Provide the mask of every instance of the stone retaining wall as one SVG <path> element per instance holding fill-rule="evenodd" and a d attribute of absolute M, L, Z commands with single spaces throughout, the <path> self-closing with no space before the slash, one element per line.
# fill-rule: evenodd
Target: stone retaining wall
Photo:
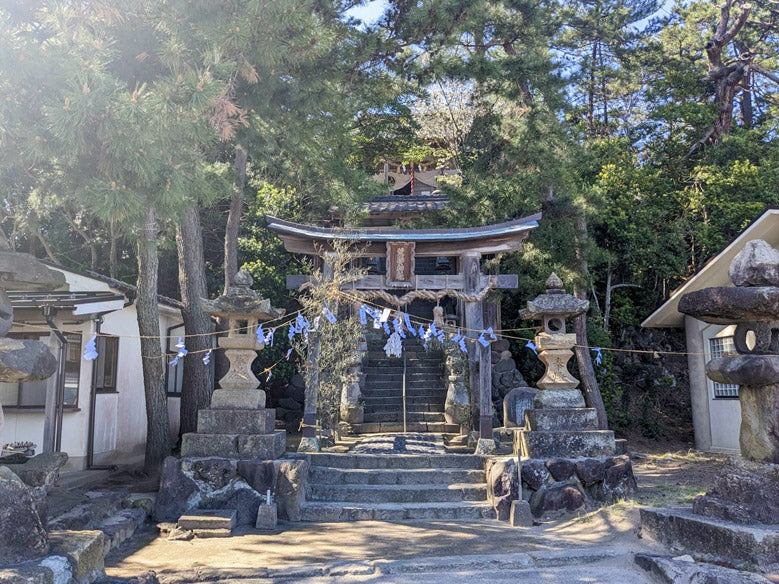
<path fill-rule="evenodd" d="M 565 458 L 543 459 L 532 459 L 521 462 L 522 498 L 528 501 L 535 517 L 551 517 L 592 508 L 630 497 L 637 487 L 629 457 L 624 455 L 608 457 L 569 459 Z"/>

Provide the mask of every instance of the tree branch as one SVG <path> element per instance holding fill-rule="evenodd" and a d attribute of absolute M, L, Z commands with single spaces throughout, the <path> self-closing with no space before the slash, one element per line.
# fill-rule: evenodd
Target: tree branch
<path fill-rule="evenodd" d="M 769 71 L 759 66 L 752 64 L 751 66 L 752 70 L 761 75 L 769 79 L 775 83 L 779 84 L 779 75 L 771 71 Z"/>

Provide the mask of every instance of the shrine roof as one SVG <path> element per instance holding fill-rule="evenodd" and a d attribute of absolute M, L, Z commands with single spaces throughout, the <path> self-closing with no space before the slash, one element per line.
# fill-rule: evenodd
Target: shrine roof
<path fill-rule="evenodd" d="M 416 196 L 404 195 L 388 195 L 373 198 L 365 203 L 364 207 L 370 214 L 391 213 L 420 212 L 427 211 L 437 211 L 441 210 L 448 204 L 449 200 L 445 195 L 420 195 Z"/>
<path fill-rule="evenodd" d="M 541 213 L 502 223 L 470 228 L 428 229 L 402 229 L 390 227 L 334 228 L 307 225 L 287 221 L 271 216 L 266 216 L 268 228 L 277 234 L 284 243 L 287 250 L 296 253 L 319 254 L 317 247 L 325 246 L 333 240 L 350 241 L 365 245 L 361 253 L 367 256 L 384 255 L 386 242 L 416 242 L 416 256 L 429 256 L 456 255 L 465 251 L 473 251 L 488 254 L 519 249 L 523 240 L 536 228 L 541 217 Z"/>

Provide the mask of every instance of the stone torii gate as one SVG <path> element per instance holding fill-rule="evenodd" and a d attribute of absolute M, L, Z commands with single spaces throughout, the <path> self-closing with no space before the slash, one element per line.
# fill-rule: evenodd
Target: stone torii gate
<path fill-rule="evenodd" d="M 268 228 L 282 240 L 287 251 L 322 258 L 324 276 L 332 272 L 333 243 L 340 240 L 354 244 L 353 252 L 372 260 L 375 264 L 387 266 L 383 273 L 369 274 L 357 281 L 349 283 L 347 290 L 374 293 L 393 308 L 403 309 L 403 299 L 397 294 L 451 291 L 469 299 L 461 303 L 457 316 L 459 326 L 467 330 L 467 336 L 474 339 L 487 327 L 499 328 L 499 313 L 481 299 L 490 289 L 515 289 L 519 283 L 516 275 L 489 275 L 482 273 L 482 257 L 521 249 L 522 243 L 537 226 L 541 214 L 531 216 L 504 223 L 472 228 L 415 230 L 390 227 L 368 227 L 356 229 L 343 229 L 313 226 L 286 221 L 270 216 L 266 217 Z M 490 347 L 472 341 L 469 345 L 469 373 L 473 410 L 479 410 L 479 451 L 493 450 Z M 307 420 L 304 416 L 304 437 L 313 437 L 315 420 L 309 419 L 316 411 L 306 404 Z M 298 289 L 310 280 L 310 276 L 292 275 L 287 278 L 287 289 Z M 431 268 L 444 264 L 450 267 L 451 274 L 442 274 Z"/>

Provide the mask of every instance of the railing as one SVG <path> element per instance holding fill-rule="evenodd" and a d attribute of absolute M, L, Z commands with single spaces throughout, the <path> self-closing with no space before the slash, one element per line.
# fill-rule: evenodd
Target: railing
<path fill-rule="evenodd" d="M 402 397 L 403 419 L 403 433 L 407 433 L 407 419 L 406 396 L 406 388 L 407 366 L 407 357 L 404 351 L 403 360 L 403 367 L 402 390 Z"/>

